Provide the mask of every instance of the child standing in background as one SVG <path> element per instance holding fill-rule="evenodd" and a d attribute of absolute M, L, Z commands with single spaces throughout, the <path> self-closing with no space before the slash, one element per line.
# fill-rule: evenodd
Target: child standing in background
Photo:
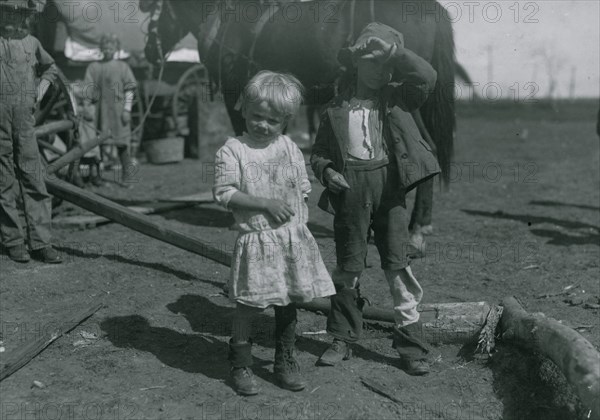
<path fill-rule="evenodd" d="M 121 165 L 121 185 L 129 186 L 132 181 L 133 169 L 130 151 L 132 134 L 131 129 L 131 112 L 137 84 L 131 68 L 126 62 L 115 59 L 115 55 L 120 49 L 120 39 L 114 34 L 108 34 L 101 37 L 100 48 L 103 54 L 103 61 L 92 63 L 88 66 L 84 80 L 84 87 L 86 94 L 85 100 L 96 104 L 95 121 L 96 129 L 105 133 L 111 132 L 112 136 L 104 145 L 115 145 Z"/>
<path fill-rule="evenodd" d="M 334 286 L 321 258 L 316 242 L 307 227 L 308 208 L 305 202 L 311 190 L 302 153 L 295 143 L 282 133 L 291 117 L 297 112 L 302 100 L 302 86 L 294 76 L 264 71 L 257 74 L 246 87 L 243 96 L 243 112 L 246 122 L 247 133 L 238 138 L 229 138 L 216 155 L 216 168 L 213 192 L 216 203 L 232 210 L 240 231 L 235 246 L 229 283 L 230 298 L 237 303 L 229 349 L 233 387 L 241 395 L 254 395 L 258 393 L 258 386 L 251 370 L 252 361 L 250 336 L 252 319 L 267 307 L 275 306 L 276 342 L 274 371 L 279 385 L 286 390 L 301 391 L 306 385 L 299 373 L 299 367 L 294 357 L 296 318 L 296 302 L 306 302 L 318 297 L 330 296 L 335 293 Z"/>

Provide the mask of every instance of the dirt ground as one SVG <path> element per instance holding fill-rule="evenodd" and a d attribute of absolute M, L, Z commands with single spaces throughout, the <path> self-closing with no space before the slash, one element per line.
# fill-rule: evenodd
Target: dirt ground
<path fill-rule="evenodd" d="M 248 398 L 237 396 L 229 384 L 226 357 L 232 306 L 221 291 L 229 269 L 201 257 L 160 242 L 116 224 L 107 224 L 91 229 L 56 229 L 55 242 L 66 260 L 62 265 L 18 264 L 1 255 L 0 308 L 2 359 L 53 329 L 71 314 L 101 302 L 105 306 L 0 384 L 1 419 L 515 419 L 579 419 L 585 414 L 571 389 L 550 361 L 502 343 L 490 359 L 472 357 L 469 350 L 449 345 L 435 346 L 432 372 L 424 377 L 410 377 L 398 368 L 391 344 L 389 324 L 366 323 L 364 339 L 355 348 L 355 357 L 335 368 L 315 367 L 315 361 L 328 344 L 323 315 L 303 311 L 299 312 L 298 358 L 309 386 L 303 392 L 291 393 L 275 386 L 272 373 L 274 318 L 270 309 L 255 322 L 255 371 L 262 389 L 259 396 Z M 461 104 L 458 109 L 457 155 L 450 192 L 435 192 L 434 235 L 427 238 L 427 256 L 412 266 L 425 291 L 424 302 L 485 301 L 496 304 L 509 294 L 517 297 L 528 311 L 541 312 L 575 328 L 599 349 L 600 327 L 598 320 L 600 241 L 600 189 L 599 140 L 595 133 L 596 102 L 558 103 L 558 112 L 546 105 L 529 106 L 509 104 L 479 105 Z M 188 159 L 178 164 L 158 166 L 142 163 L 133 188 L 125 191 L 112 182 L 97 191 L 127 205 L 211 190 L 211 156 L 202 161 Z M 234 219 L 215 205 L 201 205 L 149 217 L 161 224 L 191 234 L 225 250 L 231 250 L 237 233 L 228 229 Z M 314 182 L 310 205 L 310 226 L 329 268 L 335 267 L 331 217 L 315 207 L 322 187 Z M 368 270 L 362 282 L 365 295 L 378 307 L 391 308 L 391 301 L 374 246 L 370 245 Z M 400 403 L 373 392 L 360 382 L 367 377 L 389 391 Z M 83 212 L 65 202 L 55 210 L 56 217 Z M 218 133 L 220 118 L 212 120 Z"/>

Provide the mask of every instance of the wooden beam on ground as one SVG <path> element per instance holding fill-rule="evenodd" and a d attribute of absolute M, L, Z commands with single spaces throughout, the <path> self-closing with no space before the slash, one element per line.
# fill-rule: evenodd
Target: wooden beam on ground
<path fill-rule="evenodd" d="M 84 190 L 60 180 L 46 179 L 46 185 L 49 192 L 55 196 L 97 214 L 107 218 L 141 233 L 212 260 L 227 266 L 231 266 L 231 255 L 222 249 L 211 244 L 206 243 L 190 235 L 175 231 L 157 223 L 150 218 L 88 191 Z"/>
<path fill-rule="evenodd" d="M 101 144 L 112 136 L 109 134 L 102 134 L 84 145 L 78 144 L 73 148 L 66 153 L 61 156 L 57 159 L 49 164 L 46 170 L 48 175 L 54 173 L 63 167 L 80 158 L 84 156 L 88 151 Z"/>
<path fill-rule="evenodd" d="M 485 302 L 459 302 L 454 303 L 422 304 L 417 308 L 420 314 L 421 332 L 421 338 L 432 344 L 444 343 L 451 344 L 464 344 L 477 339 L 479 333 L 485 324 L 491 306 Z M 394 323 L 394 315 L 393 311 L 365 305 L 363 309 L 363 318 L 367 320 L 380 321 Z M 298 308 L 316 312 L 328 313 L 330 309 L 329 299 L 316 299 L 310 302 L 297 304 Z"/>
<path fill-rule="evenodd" d="M 541 313 L 531 314 L 525 311 L 514 297 L 506 297 L 502 303 L 504 309 L 500 324 L 503 339 L 525 348 L 541 354 L 553 361 L 576 391 L 580 399 L 589 411 L 586 418 L 600 420 L 600 354 L 591 343 L 576 331 Z"/>
<path fill-rule="evenodd" d="M 213 193 L 209 191 L 210 192 L 205 192 L 193 194 L 179 197 L 163 198 L 157 200 L 160 202 L 188 203 L 198 204 L 205 203 L 214 203 Z"/>
<path fill-rule="evenodd" d="M 111 222 L 111 220 L 105 217 L 94 214 L 86 214 L 82 215 L 59 217 L 52 218 L 52 226 L 70 228 L 78 228 L 82 229 L 87 228 L 91 228 Z M 191 206 L 195 203 L 183 202 L 176 202 L 174 203 L 165 203 L 162 205 L 152 205 L 151 207 L 135 206 L 127 206 L 127 208 L 138 213 L 147 215 L 154 214 L 159 214 L 165 212 L 186 208 Z"/>
<path fill-rule="evenodd" d="M 25 365 L 40 353 L 53 342 L 60 337 L 73 329 L 100 309 L 103 305 L 97 304 L 91 308 L 86 309 L 74 315 L 66 321 L 61 323 L 59 327 L 51 331 L 45 332 L 45 334 L 10 353 L 6 351 L 6 356 L 2 358 L 2 362 L 0 365 L 0 382 L 9 376 Z"/>

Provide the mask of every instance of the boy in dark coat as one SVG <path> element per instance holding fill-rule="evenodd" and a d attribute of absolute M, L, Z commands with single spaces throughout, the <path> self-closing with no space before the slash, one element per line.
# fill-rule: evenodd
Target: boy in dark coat
<path fill-rule="evenodd" d="M 410 113 L 422 105 L 436 83 L 436 72 L 426 61 L 404 47 L 402 34 L 382 23 L 371 23 L 361 33 L 354 46 L 341 50 L 337 59 L 350 71 L 355 71 L 352 87 L 331 101 L 323 116 L 311 157 L 311 164 L 316 176 L 326 188 L 319 202 L 321 208 L 335 214 L 334 223 L 337 265 L 332 277 L 338 293 L 331 298 L 331 308 L 327 322 L 327 331 L 335 339 L 319 360 L 319 364 L 331 366 L 350 357 L 349 343 L 358 341 L 362 328 L 362 308 L 365 300 L 360 296 L 358 280 L 365 266 L 369 233 L 372 229 L 393 300 L 396 325 L 393 344 L 407 373 L 417 375 L 429 373 L 428 348 L 419 335 L 417 306 L 424 292 L 409 268 L 408 214 L 405 201 L 405 194 L 422 182 L 430 179 L 441 171 L 429 146 L 423 139 Z"/>
<path fill-rule="evenodd" d="M 28 34 L 26 27 L 26 17 L 29 11 L 12 10 L 7 7 L 0 7 L 0 236 L 10 258 L 19 262 L 26 262 L 30 260 L 30 250 L 35 258 L 47 263 L 58 263 L 62 261 L 60 255 L 51 245 L 51 198 L 46 189 L 38 147 L 34 132 L 34 112 L 36 105 L 43 97 L 56 73 L 54 61 L 44 49 L 36 38 Z M 22 227 L 17 203 L 19 194 L 22 198 L 26 227 Z M 36 77 L 41 73 L 41 82 L 36 86 Z"/>

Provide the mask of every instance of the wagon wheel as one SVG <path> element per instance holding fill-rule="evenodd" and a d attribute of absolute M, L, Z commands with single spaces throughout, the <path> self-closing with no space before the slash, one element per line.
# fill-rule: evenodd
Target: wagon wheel
<path fill-rule="evenodd" d="M 173 118 L 177 135 L 186 138 L 191 141 L 185 141 L 189 146 L 187 152 L 189 156 L 197 158 L 200 157 L 202 147 L 201 140 L 198 135 L 198 127 L 191 126 L 198 123 L 198 116 L 207 114 L 206 109 L 209 105 L 211 98 L 210 80 L 208 79 L 206 68 L 200 64 L 196 64 L 185 71 L 179 79 L 175 89 L 172 101 L 172 109 L 171 114 Z"/>
<path fill-rule="evenodd" d="M 35 111 L 35 131 L 45 131 L 49 134 L 38 137 L 38 145 L 40 149 L 41 162 L 45 167 L 74 146 L 78 135 L 78 121 L 75 100 L 68 87 L 69 82 L 59 69 L 56 80 L 52 83 L 41 102 L 39 109 Z M 74 163 L 72 163 L 66 172 L 60 170 L 58 176 L 70 182 L 74 180 Z M 53 197 L 53 207 L 57 206 L 63 201 Z M 59 131 L 50 129 L 54 125 Z M 57 134 L 60 141 L 55 138 Z"/>

